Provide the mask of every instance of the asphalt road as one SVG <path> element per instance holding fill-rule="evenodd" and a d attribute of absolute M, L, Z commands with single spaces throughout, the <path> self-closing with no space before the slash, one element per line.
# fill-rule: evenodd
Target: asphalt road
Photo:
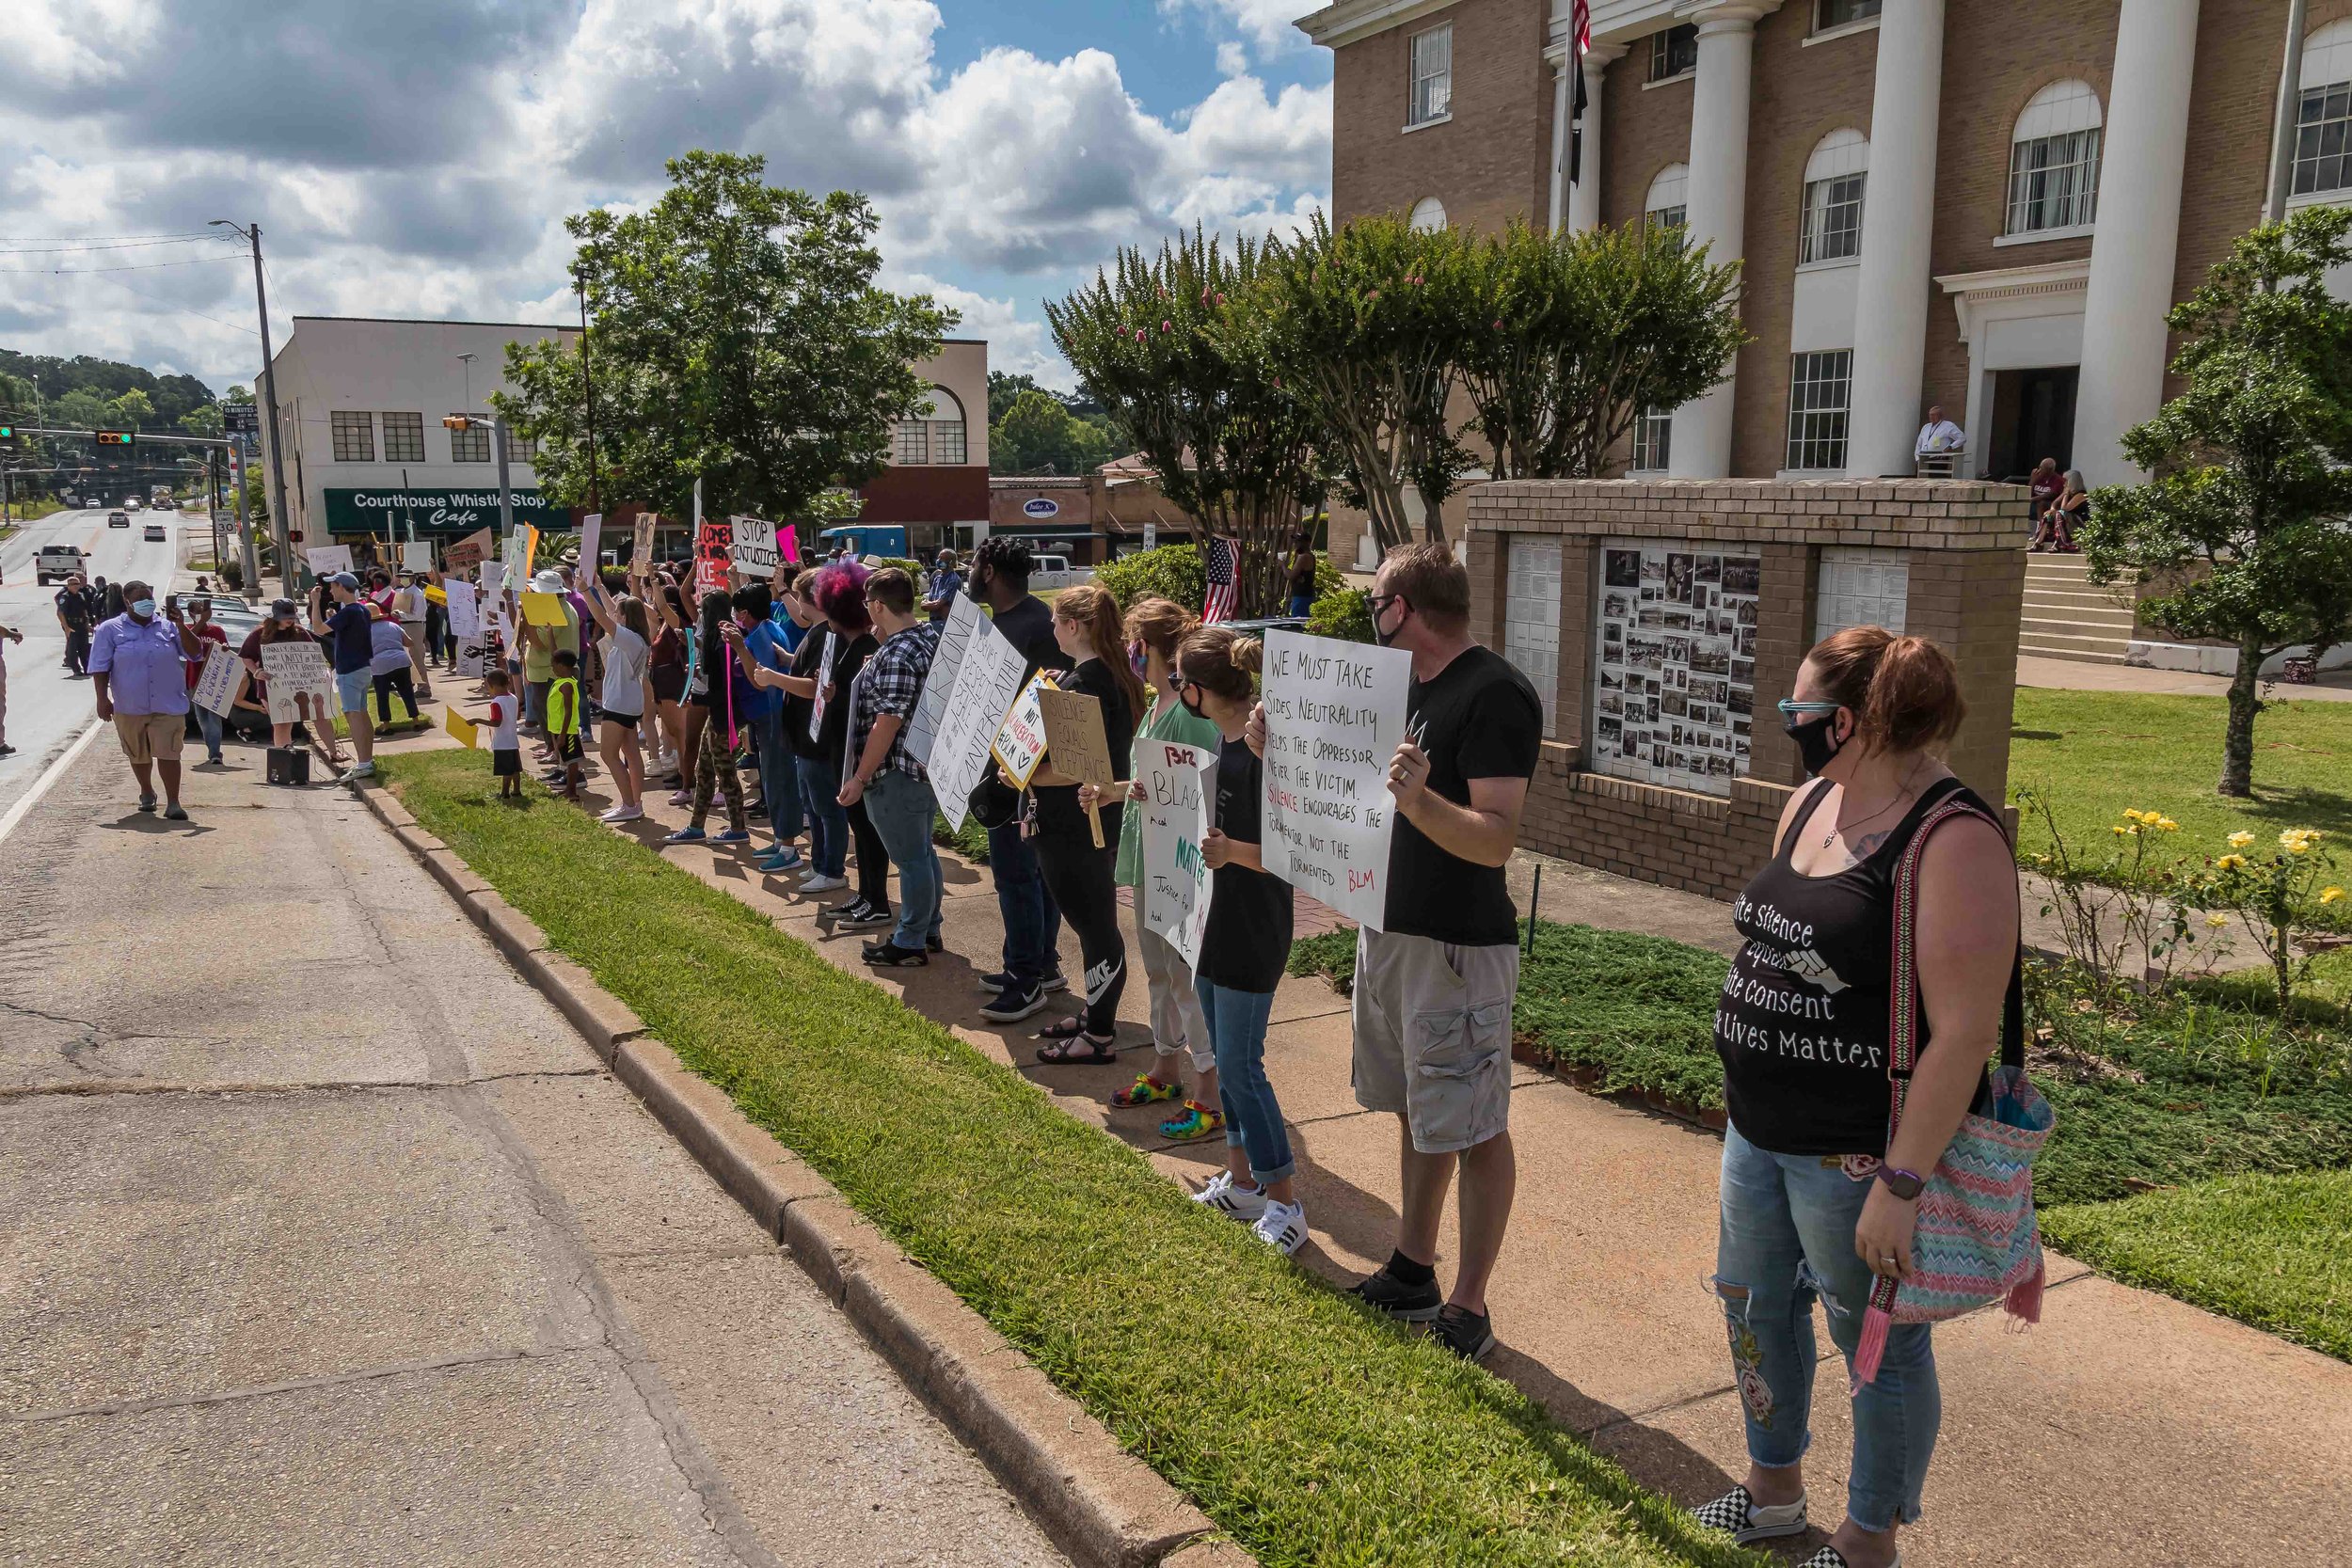
<path fill-rule="evenodd" d="M 107 528 L 108 507 L 59 513 L 26 525 L 0 545 L 0 625 L 24 632 L 24 643 L 8 643 L 3 653 L 8 672 L 7 737 L 17 752 L 0 759 L 0 816 L 4 816 L 57 754 L 74 740 L 95 717 L 88 682 L 69 679 L 63 666 L 64 634 L 57 624 L 53 599 L 58 586 L 36 583 L 35 558 L 43 544 L 72 543 L 87 552 L 90 571 L 117 583 L 137 577 L 160 587 L 170 582 L 179 562 L 183 520 L 176 512 L 135 511 L 127 529 Z M 145 542 L 145 523 L 158 515 L 167 522 L 167 542 Z"/>

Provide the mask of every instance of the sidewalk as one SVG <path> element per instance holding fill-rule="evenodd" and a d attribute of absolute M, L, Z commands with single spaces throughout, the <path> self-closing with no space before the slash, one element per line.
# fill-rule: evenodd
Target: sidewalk
<path fill-rule="evenodd" d="M 1905 1561 L 1918 1567 L 2137 1563 L 2243 1565 L 2338 1560 L 2352 1537 L 2352 1499 L 2342 1483 L 2342 1454 L 2352 1446 L 2352 1368 L 2163 1297 L 2122 1287 L 2056 1256 L 2044 1323 L 2025 1336 L 1980 1313 L 1939 1334 L 1947 1415 L 1923 1527 L 1906 1537 Z M 1518 1212 L 1490 1299 L 1504 1347 L 1487 1363 L 1647 1482 L 1688 1503 L 1714 1497 L 1745 1470 L 1719 1306 L 1705 1285 L 1713 1264 L 1718 1139 L 1682 1124 L 1591 1097 L 1522 1066 L 1515 1069 L 1514 1129 L 1521 1164 Z M 1029 1023 L 998 1029 L 977 1019 L 976 975 L 997 967 L 1002 929 L 986 870 L 946 855 L 946 953 L 923 970 L 870 972 L 857 960 L 862 933 L 829 931 L 822 901 L 798 896 L 791 878 L 761 878 L 741 854 L 652 847 L 685 816 L 659 793 L 630 836 L 761 912 L 845 969 L 860 973 L 1022 1072 L 1073 1116 L 1130 1141 L 1172 1179 L 1196 1185 L 1218 1166 L 1222 1150 L 1159 1140 L 1156 1113 L 1110 1113 L 1104 1098 L 1151 1060 L 1145 988 L 1135 975 L 1123 998 L 1117 1066 L 1046 1068 L 1035 1063 Z M 1366 1272 L 1388 1255 L 1397 1193 L 1395 1124 L 1356 1108 L 1349 1086 L 1349 1005 L 1321 981 L 1286 978 L 1277 994 L 1267 1064 L 1293 1129 L 1312 1237 L 1299 1262 L 1338 1282 Z M 1724 945 L 1728 923 L 1722 905 L 1547 864 L 1542 912 Z M 1842 1502 L 1848 1423 L 1835 1371 L 1825 1371 L 1813 1477 L 1816 1524 L 1835 1524 Z M 439 733 L 386 747 L 387 752 L 449 743 Z M 593 780 L 589 811 L 609 802 Z"/>
<path fill-rule="evenodd" d="M 0 1560 L 43 1564 L 543 1565 L 1055 1565 L 1064 1560 L 788 1257 L 649 1115 L 347 790 L 263 790 L 258 749 L 231 747 L 230 768 L 190 772 L 185 826 L 131 813 L 130 775 L 109 737 L 86 752 L 0 847 L 10 897 L 0 926 Z"/>
<path fill-rule="evenodd" d="M 2024 687 L 2145 694 L 2225 695 L 2231 683 L 2230 677 L 2177 671 L 2099 664 L 2022 655 L 2017 661 L 2017 684 Z M 2337 669 L 2321 673 L 2313 686 L 2293 686 L 2282 682 L 2265 683 L 2261 693 L 2265 701 L 2352 702 L 2352 670 Z"/>

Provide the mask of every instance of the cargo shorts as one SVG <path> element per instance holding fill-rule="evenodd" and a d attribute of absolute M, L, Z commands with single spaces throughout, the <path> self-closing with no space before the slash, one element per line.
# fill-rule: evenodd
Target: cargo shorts
<path fill-rule="evenodd" d="M 1511 1021 L 1520 958 L 1517 945 L 1460 946 L 1408 934 L 1381 932 L 1359 929 L 1353 996 L 1353 1087 L 1358 1102 L 1368 1110 L 1404 1115 L 1415 1150 L 1424 1153 L 1456 1152 L 1474 1147 L 1507 1130 L 1511 1067 Z"/>

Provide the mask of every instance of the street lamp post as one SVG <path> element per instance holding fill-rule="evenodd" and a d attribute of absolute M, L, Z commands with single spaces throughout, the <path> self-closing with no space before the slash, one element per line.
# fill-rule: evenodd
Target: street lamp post
<path fill-rule="evenodd" d="M 209 220 L 209 227 L 228 227 L 248 242 L 253 263 L 262 357 L 262 391 L 268 426 L 268 452 L 271 486 L 273 536 L 280 571 L 281 585 L 292 591 L 301 586 L 302 568 L 292 553 L 283 467 L 283 437 L 276 397 L 272 347 L 266 311 L 266 298 L 258 224 L 241 226 L 230 220 Z"/>
<path fill-rule="evenodd" d="M 466 411 L 446 416 L 442 421 L 444 427 L 455 431 L 465 431 L 477 424 L 487 426 L 494 435 L 502 560 L 512 562 L 515 559 L 513 544 L 515 530 L 505 425 L 498 417 Z"/>

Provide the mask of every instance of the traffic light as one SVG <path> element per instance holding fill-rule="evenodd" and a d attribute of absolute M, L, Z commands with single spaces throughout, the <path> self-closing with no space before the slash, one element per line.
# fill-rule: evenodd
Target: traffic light
<path fill-rule="evenodd" d="M 93 433 L 94 442 L 100 446 L 132 447 L 135 441 L 134 432 L 100 430 Z"/>
<path fill-rule="evenodd" d="M 462 414 L 453 414 L 445 417 L 441 422 L 444 428 L 453 431 L 466 431 L 470 429 L 476 421 Z"/>
<path fill-rule="evenodd" d="M 13 446 L 16 442 L 16 432 L 13 426 L 8 424 L 0 424 L 0 445 Z"/>

